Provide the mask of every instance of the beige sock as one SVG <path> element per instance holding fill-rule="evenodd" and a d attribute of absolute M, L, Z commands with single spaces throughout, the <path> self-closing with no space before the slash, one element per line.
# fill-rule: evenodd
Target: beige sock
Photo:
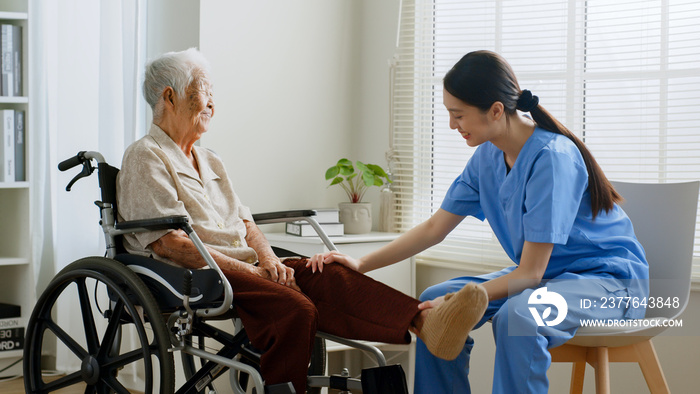
<path fill-rule="evenodd" d="M 485 289 L 481 285 L 470 283 L 455 293 L 450 293 L 445 296 L 445 301 L 436 308 L 429 310 L 419 336 L 433 355 L 446 360 L 454 360 L 459 354 L 464 346 L 470 331 L 482 317 L 488 304 L 488 296 Z"/>

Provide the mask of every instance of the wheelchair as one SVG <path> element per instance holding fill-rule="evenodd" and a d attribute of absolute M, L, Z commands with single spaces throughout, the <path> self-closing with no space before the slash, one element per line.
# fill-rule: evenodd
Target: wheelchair
<path fill-rule="evenodd" d="M 99 207 L 106 248 L 105 257 L 86 257 L 69 264 L 56 275 L 39 298 L 27 324 L 24 357 L 24 382 L 27 393 L 49 393 L 73 386 L 87 393 L 215 393 L 213 382 L 228 371 L 232 393 L 295 393 L 292 383 L 266 385 L 259 371 L 261 353 L 250 344 L 245 329 L 235 314 L 233 289 L 185 217 L 181 216 L 117 222 L 116 177 L 119 170 L 109 165 L 100 153 L 83 151 L 59 164 L 59 170 L 65 171 L 78 166 L 83 168 L 65 188 L 68 192 L 77 180 L 89 176 L 97 169 L 101 200 L 94 203 Z M 352 392 L 379 393 L 408 393 L 405 377 L 400 365 L 387 365 L 384 355 L 376 347 L 324 333 L 317 333 L 307 381 L 307 393 L 319 393 L 322 387 Z M 147 257 L 127 254 L 121 245 L 121 235 L 163 229 L 183 229 L 187 234 L 211 269 L 191 270 L 170 265 Z M 363 370 L 360 378 L 325 375 L 325 339 L 363 350 L 375 358 L 378 367 Z M 55 380 L 45 379 L 42 373 L 42 348 L 54 344 L 66 348 L 77 370 Z M 257 224 L 304 220 L 311 224 L 330 250 L 337 250 L 314 218 L 315 210 L 300 210 L 253 215 Z M 58 304 L 79 308 L 82 322 L 68 322 L 72 329 L 66 329 L 57 311 Z M 176 388 L 174 355 L 180 353 L 185 382 Z M 235 330 L 229 332 L 212 324 L 216 321 L 233 319 Z M 291 252 L 274 248 L 280 257 L 289 256 Z"/>

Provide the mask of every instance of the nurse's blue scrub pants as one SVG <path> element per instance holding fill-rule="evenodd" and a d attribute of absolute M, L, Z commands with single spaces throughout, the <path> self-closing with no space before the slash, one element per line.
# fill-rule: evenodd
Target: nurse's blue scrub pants
<path fill-rule="evenodd" d="M 600 276 L 567 273 L 555 278 L 568 280 L 560 283 L 550 282 L 546 285 L 548 291 L 555 291 L 568 300 L 569 311 L 564 321 L 552 327 L 538 327 L 529 309 L 528 299 L 534 289 L 528 289 L 512 297 L 490 302 L 483 317 L 475 329 L 491 319 L 496 348 L 493 387 L 493 393 L 548 393 L 547 371 L 551 363 L 551 358 L 547 349 L 561 345 L 574 336 L 581 319 L 624 319 L 625 309 L 580 309 L 578 299 L 598 300 L 602 297 L 628 295 L 625 286 L 617 280 L 605 279 L 604 285 L 593 280 Z M 419 338 L 417 345 L 416 361 L 415 394 L 471 393 L 468 379 L 470 355 L 474 342 L 470 336 L 460 354 L 454 361 L 447 361 L 434 357 Z M 429 288 L 419 297 L 421 301 L 430 300 L 458 290 L 469 282 L 481 283 L 513 271 L 514 266 L 501 271 L 481 276 L 455 278 Z M 546 305 L 538 309 L 541 315 Z M 583 279 L 579 282 L 569 282 L 577 279 Z M 553 315 L 544 320 L 553 320 Z"/>

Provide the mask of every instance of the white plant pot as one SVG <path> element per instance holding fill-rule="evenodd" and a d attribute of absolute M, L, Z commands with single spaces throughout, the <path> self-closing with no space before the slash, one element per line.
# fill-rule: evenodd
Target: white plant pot
<path fill-rule="evenodd" d="M 371 203 L 365 202 L 356 203 L 344 202 L 339 204 L 339 216 L 340 220 L 344 225 L 344 230 L 345 234 L 361 234 L 370 233 L 372 226 L 372 217 L 371 213 L 372 209 Z"/>

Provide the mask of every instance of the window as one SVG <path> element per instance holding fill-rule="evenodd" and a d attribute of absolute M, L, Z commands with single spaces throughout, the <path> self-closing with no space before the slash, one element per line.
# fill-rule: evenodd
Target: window
<path fill-rule="evenodd" d="M 397 227 L 405 231 L 426 219 L 437 210 L 450 184 L 461 171 L 473 152 L 448 125 L 448 115 L 442 104 L 442 78 L 452 65 L 469 51 L 480 49 L 494 50 L 504 56 L 514 69 L 522 88 L 532 90 L 545 108 L 585 141 L 611 180 L 662 182 L 696 180 L 700 178 L 700 3 L 693 0 L 643 0 L 639 1 L 577 0 L 542 0 L 538 1 L 498 0 L 491 2 L 472 0 L 404 0 L 402 4 L 399 44 L 393 67 L 392 111 L 393 143 L 392 169 L 398 201 Z M 444 242 L 419 256 L 420 263 L 465 264 L 492 270 L 511 264 L 486 223 L 468 217 Z M 700 277 L 700 232 L 696 231 L 694 276 Z"/>

